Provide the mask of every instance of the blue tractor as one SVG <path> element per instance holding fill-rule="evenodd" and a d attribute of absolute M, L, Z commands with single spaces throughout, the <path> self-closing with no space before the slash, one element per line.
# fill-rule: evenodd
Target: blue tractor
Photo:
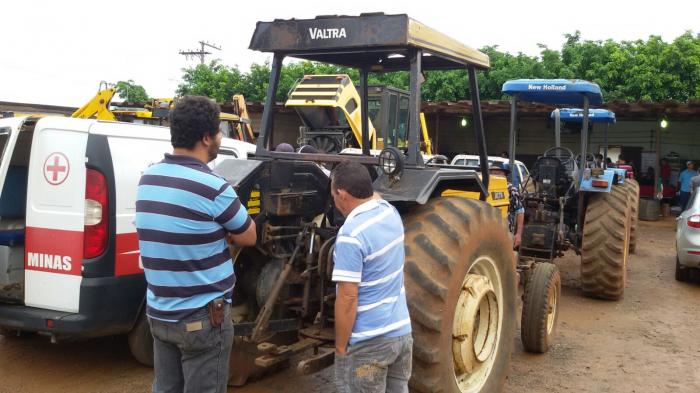
<path fill-rule="evenodd" d="M 624 186 L 625 169 L 608 168 L 588 152 L 588 129 L 591 122 L 614 123 L 614 112 L 589 109 L 590 105 L 600 105 L 604 101 L 598 84 L 580 80 L 565 80 L 521 79 L 506 82 L 502 88 L 503 93 L 511 96 L 511 112 L 509 152 L 512 167 L 516 151 L 517 102 L 527 102 L 577 106 L 583 109 L 561 109 L 554 112 L 556 133 L 555 146 L 547 149 L 533 164 L 530 180 L 534 187 L 524 187 L 523 202 L 525 209 L 525 219 L 518 261 L 518 269 L 524 286 L 521 337 L 525 349 L 531 352 L 546 352 L 551 344 L 556 327 L 561 280 L 557 267 L 552 263 L 555 258 L 563 256 L 566 250 L 574 250 L 581 258 L 581 281 L 583 293 L 588 296 L 606 299 L 619 299 L 624 291 L 633 215 L 637 212 L 631 208 L 632 196 L 628 186 Z M 562 120 L 582 123 L 579 155 L 560 145 L 559 131 Z M 604 132 L 607 140 L 607 125 Z"/>

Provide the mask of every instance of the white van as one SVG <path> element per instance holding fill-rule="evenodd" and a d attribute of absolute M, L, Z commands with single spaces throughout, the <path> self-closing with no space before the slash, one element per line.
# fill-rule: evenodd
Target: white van
<path fill-rule="evenodd" d="M 479 167 L 480 159 L 478 155 L 473 155 L 459 154 L 454 157 L 451 162 L 451 165 L 475 167 Z M 524 184 L 529 176 L 529 172 L 526 166 L 521 161 L 515 160 L 516 174 L 516 187 L 520 184 Z M 489 165 L 496 163 L 507 166 L 509 163 L 509 159 L 507 158 L 492 156 L 488 156 Z"/>
<path fill-rule="evenodd" d="M 169 129 L 165 127 L 58 117 L 19 117 L 0 119 L 0 326 L 4 331 L 30 331 L 48 334 L 54 340 L 69 336 L 93 337 L 131 332 L 132 353 L 143 363 L 153 362 L 140 346 L 149 345 L 150 335 L 143 314 L 146 284 L 140 261 L 136 231 L 133 223 L 137 185 L 144 168 L 163 159 L 163 153 L 172 152 Z M 217 161 L 229 159 L 246 159 L 256 146 L 225 137 Z"/>

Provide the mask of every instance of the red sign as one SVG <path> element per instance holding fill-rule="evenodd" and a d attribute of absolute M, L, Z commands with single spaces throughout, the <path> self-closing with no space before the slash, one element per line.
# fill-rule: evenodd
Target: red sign
<path fill-rule="evenodd" d="M 82 274 L 83 232 L 30 227 L 26 227 L 25 254 L 25 269 L 78 276 Z"/>
<path fill-rule="evenodd" d="M 70 170 L 70 166 L 67 156 L 59 152 L 54 152 L 48 156 L 44 164 L 43 171 L 45 180 L 52 185 L 60 185 L 67 179 Z"/>

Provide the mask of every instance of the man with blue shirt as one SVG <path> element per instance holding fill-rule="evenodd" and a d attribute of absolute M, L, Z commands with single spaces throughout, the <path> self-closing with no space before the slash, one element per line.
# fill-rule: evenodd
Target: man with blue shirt
<path fill-rule="evenodd" d="M 412 347 L 411 324 L 406 301 L 403 272 L 404 264 L 404 231 L 401 217 L 393 206 L 373 194 L 371 179 L 366 167 L 354 162 L 342 162 L 332 172 L 331 190 L 336 208 L 347 218 L 336 237 L 334 257 L 333 281 L 337 282 L 337 293 L 335 305 L 335 339 L 336 351 L 335 364 L 336 384 L 339 392 L 407 392 L 412 364 Z"/>
<path fill-rule="evenodd" d="M 679 205 L 683 211 L 685 210 L 692 191 L 691 186 L 691 179 L 699 174 L 694 168 L 694 161 L 686 161 L 686 169 L 680 173 L 678 180 L 679 198 Z"/>
<path fill-rule="evenodd" d="M 230 303 L 235 280 L 233 266 L 227 242 L 231 242 L 237 246 L 253 246 L 256 242 L 256 227 L 230 185 L 208 168 L 207 163 L 217 156 L 222 137 L 219 127 L 219 106 L 206 97 L 189 96 L 179 100 L 170 117 L 173 154 L 166 154 L 162 161 L 146 169 L 139 182 L 136 205 L 136 222 L 140 251 L 147 283 L 147 304 L 146 311 L 154 340 L 154 377 L 153 392 L 225 392 L 228 378 L 228 365 L 233 337 L 233 326 L 230 315 Z"/>

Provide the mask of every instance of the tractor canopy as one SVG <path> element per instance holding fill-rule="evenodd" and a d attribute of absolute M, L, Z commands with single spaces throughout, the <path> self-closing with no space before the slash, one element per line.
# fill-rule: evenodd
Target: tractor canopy
<path fill-rule="evenodd" d="M 519 79 L 505 82 L 501 89 L 503 93 L 514 97 L 519 101 L 555 104 L 566 104 L 580 106 L 584 106 L 584 96 L 588 97 L 589 104 L 594 105 L 599 105 L 603 103 L 603 99 L 600 87 L 596 84 L 585 80 L 549 79 Z"/>
<path fill-rule="evenodd" d="M 588 115 L 589 121 L 593 123 L 616 123 L 616 118 L 615 113 L 606 109 L 588 109 Z M 583 120 L 584 113 L 583 109 L 575 108 L 564 108 L 558 109 L 559 113 L 559 117 L 561 121 L 570 122 L 576 122 L 581 123 Z M 555 120 L 557 108 L 549 116 Z"/>
<path fill-rule="evenodd" d="M 403 14 L 393 15 L 386 15 L 382 13 L 364 14 L 357 16 L 321 16 L 311 19 L 275 20 L 271 22 L 258 22 L 249 46 L 253 50 L 279 53 L 286 56 L 362 69 L 369 69 L 373 72 L 384 72 L 410 69 L 410 49 L 423 49 L 422 70 L 451 69 L 462 69 L 466 66 L 473 66 L 478 69 L 488 69 L 490 65 L 488 56 Z"/>

